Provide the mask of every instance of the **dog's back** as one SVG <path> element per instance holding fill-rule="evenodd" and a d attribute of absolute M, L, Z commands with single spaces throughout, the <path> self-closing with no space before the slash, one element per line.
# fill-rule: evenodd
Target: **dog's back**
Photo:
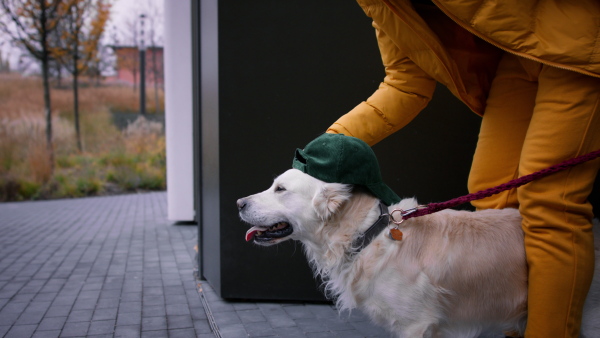
<path fill-rule="evenodd" d="M 416 319 L 424 325 L 407 333 L 406 327 L 413 324 L 402 323 L 403 329 L 399 327 L 391 328 L 395 332 L 403 331 L 407 336 L 429 330 L 437 331 L 447 337 L 474 336 L 487 329 L 502 330 L 524 329 L 526 314 L 527 282 L 523 236 L 520 227 L 520 215 L 516 209 L 473 212 L 448 210 L 406 221 L 401 227 L 405 238 L 400 242 L 394 242 L 382 237 L 378 239 L 380 246 L 385 246 L 396 252 L 383 255 L 376 255 L 377 242 L 372 249 L 366 248 L 363 261 L 385 259 L 386 263 L 375 276 L 383 276 L 375 278 L 374 299 L 390 298 L 388 280 L 413 280 L 399 287 L 408 292 L 421 293 L 424 297 L 407 300 L 406 296 L 398 294 L 397 299 L 390 299 L 388 306 L 397 308 L 397 315 L 404 317 L 414 308 L 424 309 L 429 317 Z M 366 300 L 367 311 L 376 318 L 381 312 L 380 305 L 370 300 Z M 401 201 L 400 209 L 409 209 L 411 201 Z M 394 326 L 389 319 L 380 318 L 379 322 Z M 389 275 L 397 274 L 394 278 Z"/>
<path fill-rule="evenodd" d="M 404 317 L 412 306 L 417 306 L 430 317 L 423 320 L 439 323 L 426 328 L 422 327 L 412 332 L 432 330 L 445 337 L 476 337 L 482 332 L 492 330 L 497 332 L 517 330 L 523 332 L 526 324 L 527 282 L 527 269 L 519 211 L 513 209 L 472 212 L 447 210 L 435 214 L 406 221 L 400 229 L 405 233 L 401 243 L 395 243 L 386 238 L 379 238 L 380 246 L 386 243 L 397 250 L 394 254 L 372 255 L 375 260 L 387 256 L 387 261 L 374 276 L 381 276 L 382 281 L 376 282 L 379 277 L 375 277 L 374 298 L 365 300 L 366 311 L 378 322 L 392 328 L 396 332 L 408 332 L 395 326 L 387 315 L 383 314 L 381 305 L 376 303 L 387 297 L 389 304 L 384 306 L 398 309 Z M 600 224 L 595 224 L 596 268 L 594 281 L 587 299 L 582 326 L 582 338 L 600 337 L 600 247 Z M 390 270 L 397 271 L 398 275 L 414 269 L 417 265 L 426 278 L 418 277 L 419 273 L 414 273 L 414 284 L 399 286 L 409 292 L 422 293 L 421 304 L 401 303 L 406 302 L 406 297 L 393 298 L 388 290 L 393 287 L 382 278 L 390 279 Z M 406 276 L 397 276 L 391 280 L 403 281 Z M 405 329 L 412 324 L 402 323 Z M 436 293 L 436 297 L 431 297 L 430 293 Z"/>

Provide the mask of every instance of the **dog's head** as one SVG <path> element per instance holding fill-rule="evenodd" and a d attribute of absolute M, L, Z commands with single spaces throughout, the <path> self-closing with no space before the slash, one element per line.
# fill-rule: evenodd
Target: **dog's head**
<path fill-rule="evenodd" d="M 246 241 L 252 240 L 257 244 L 267 246 L 276 244 L 289 239 L 301 240 L 308 238 L 316 229 L 311 228 L 321 225 L 328 219 L 350 198 L 352 186 L 338 183 L 326 183 L 295 169 L 290 169 L 275 179 L 271 187 L 260 193 L 239 199 L 237 203 L 239 214 L 242 220 L 252 225 L 246 234 Z"/>

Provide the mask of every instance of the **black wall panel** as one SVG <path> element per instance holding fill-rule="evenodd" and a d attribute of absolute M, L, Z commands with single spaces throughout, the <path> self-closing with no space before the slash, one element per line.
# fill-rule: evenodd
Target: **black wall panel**
<path fill-rule="evenodd" d="M 202 173 L 200 196 L 202 273 L 222 297 L 234 299 L 323 300 L 323 296 L 308 266 L 300 243 L 288 242 L 276 247 L 262 248 L 243 241 L 247 226 L 239 220 L 235 203 L 237 199 L 266 189 L 277 175 L 290 168 L 295 148 L 302 147 L 321 133 L 340 116 L 371 95 L 385 75 L 370 20 L 356 3 L 349 1 L 266 1 L 202 0 L 199 29 L 201 65 L 197 75 L 201 80 L 198 94 L 200 115 L 198 121 L 200 133 L 198 148 Z M 439 84 L 434 101 L 409 126 L 375 146 L 386 182 L 402 197 L 416 197 L 422 202 L 442 201 L 466 193 L 467 176 L 478 133 L 479 119 Z"/>

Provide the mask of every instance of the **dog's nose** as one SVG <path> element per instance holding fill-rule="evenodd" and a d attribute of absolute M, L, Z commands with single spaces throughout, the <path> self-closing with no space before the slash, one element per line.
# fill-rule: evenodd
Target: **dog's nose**
<path fill-rule="evenodd" d="M 245 199 L 241 198 L 243 199 L 238 199 L 236 205 L 237 203 L 237 206 L 239 211 L 242 211 L 246 205 L 247 204 Z"/>

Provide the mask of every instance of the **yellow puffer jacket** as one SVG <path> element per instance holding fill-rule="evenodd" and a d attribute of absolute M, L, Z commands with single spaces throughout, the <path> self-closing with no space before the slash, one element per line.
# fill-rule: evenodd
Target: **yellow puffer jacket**
<path fill-rule="evenodd" d="M 591 76 L 600 77 L 600 0 L 561 1 L 551 0 L 433 0 L 436 6 L 413 4 L 408 0 L 357 0 L 365 13 L 372 18 L 386 74 L 379 88 L 367 101 L 360 104 L 333 124 L 327 131 L 333 133 L 342 133 L 360 138 L 372 145 L 400 129 L 413 119 L 428 103 L 433 93 L 436 82 L 440 82 L 479 116 L 483 114 L 490 85 L 503 52 L 508 52 L 553 66 L 575 71 Z"/>

